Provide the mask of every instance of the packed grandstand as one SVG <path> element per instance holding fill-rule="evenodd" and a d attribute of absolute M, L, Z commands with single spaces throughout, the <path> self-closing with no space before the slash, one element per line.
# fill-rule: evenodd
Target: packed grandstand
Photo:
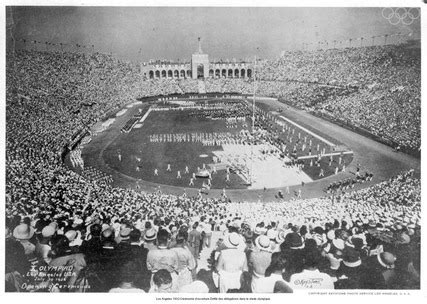
<path fill-rule="evenodd" d="M 404 172 L 381 183 L 356 191 L 347 188 L 333 195 L 311 199 L 294 199 L 283 203 L 272 202 L 252 203 L 200 197 L 178 196 L 157 192 L 148 193 L 115 187 L 102 180 L 95 182 L 68 169 L 63 163 L 63 152 L 78 132 L 85 130 L 137 98 L 199 92 L 198 80 L 187 79 L 142 80 L 138 65 L 99 53 L 42 52 L 26 49 L 7 53 L 6 74 L 6 291 L 95 292 L 264 292 L 291 292 L 298 289 L 317 288 L 342 289 L 420 289 L 420 230 L 421 186 L 413 171 Z M 275 60 L 261 61 L 257 71 L 257 95 L 278 97 L 290 104 L 325 118 L 360 128 L 394 146 L 416 154 L 421 150 L 420 49 L 402 44 L 354 48 L 288 52 Z M 206 92 L 253 94 L 253 79 L 204 79 Z"/>

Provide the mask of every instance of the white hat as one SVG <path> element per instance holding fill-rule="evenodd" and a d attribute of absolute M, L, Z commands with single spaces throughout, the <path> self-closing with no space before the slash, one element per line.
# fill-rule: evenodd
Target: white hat
<path fill-rule="evenodd" d="M 54 235 L 56 230 L 55 229 L 52 225 L 47 225 L 49 226 L 45 226 L 42 230 L 42 236 L 46 238 L 49 237 L 53 236 Z"/>
<path fill-rule="evenodd" d="M 255 242 L 256 247 L 260 250 L 269 250 L 270 248 L 271 243 L 270 239 L 266 236 L 265 235 L 261 235 L 256 238 L 254 244 Z"/>
<path fill-rule="evenodd" d="M 224 246 L 225 244 L 227 248 L 236 248 L 240 245 L 241 237 L 235 232 L 233 232 L 229 234 L 228 235 L 224 240 Z"/>

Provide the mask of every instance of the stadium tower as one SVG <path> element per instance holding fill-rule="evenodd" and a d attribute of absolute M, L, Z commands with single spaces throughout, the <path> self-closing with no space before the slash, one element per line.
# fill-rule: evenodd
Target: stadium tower
<path fill-rule="evenodd" d="M 192 68 L 192 78 L 195 79 L 202 79 L 208 77 L 209 73 L 209 61 L 208 54 L 204 54 L 201 47 L 201 41 L 199 36 L 198 39 L 198 49 L 196 53 L 192 54 L 191 64 Z"/>

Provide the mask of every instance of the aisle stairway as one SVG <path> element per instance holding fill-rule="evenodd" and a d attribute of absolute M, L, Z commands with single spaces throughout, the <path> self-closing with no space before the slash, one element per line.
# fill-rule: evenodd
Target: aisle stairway
<path fill-rule="evenodd" d="M 176 80 L 177 85 L 179 89 L 179 92 L 177 93 L 184 94 L 185 92 L 185 91 L 181 86 L 181 82 L 180 80 Z"/>
<path fill-rule="evenodd" d="M 206 86 L 204 80 L 198 80 L 198 93 L 201 94 L 205 94 L 206 92 Z"/>
<path fill-rule="evenodd" d="M 212 235 L 211 244 L 210 248 L 204 247 L 201 252 L 199 260 L 196 262 L 198 263 L 197 272 L 201 269 L 209 270 L 209 265 L 208 260 L 210 257 L 212 252 L 216 247 L 217 242 L 221 233 L 219 232 L 213 232 Z"/>

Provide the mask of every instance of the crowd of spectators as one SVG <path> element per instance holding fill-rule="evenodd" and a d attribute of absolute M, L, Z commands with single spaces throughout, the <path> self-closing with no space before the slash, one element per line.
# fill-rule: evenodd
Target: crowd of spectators
<path fill-rule="evenodd" d="M 382 46 L 306 51 L 286 52 L 278 60 L 267 60 L 261 61 L 256 74 L 257 81 L 256 94 L 266 96 L 276 96 L 290 104 L 329 117 L 334 120 L 338 119 L 347 124 L 359 127 L 396 145 L 414 150 L 419 150 L 420 146 L 421 77 L 420 48 L 410 48 L 403 44 Z M 206 79 L 206 86 L 207 92 L 237 92 L 245 94 L 253 94 L 254 86 L 251 80 L 222 79 Z"/>
<path fill-rule="evenodd" d="M 337 197 L 306 200 L 296 200 L 282 204 L 275 202 L 258 204 L 167 195 L 160 193 L 141 193 L 83 182 L 73 188 L 71 179 L 58 184 L 56 189 L 46 201 L 22 199 L 12 204 L 8 197 L 6 213 L 6 277 L 8 291 L 114 291 L 176 292 L 191 289 L 188 285 L 199 284 L 208 292 L 287 292 L 302 288 L 338 288 L 396 289 L 419 288 L 420 260 L 420 184 L 409 171 L 377 185 L 355 192 L 345 193 Z M 214 245 L 210 268 L 196 271 L 201 249 Z M 220 235 L 217 245 L 209 243 L 213 232 Z M 314 280 L 320 275 L 326 278 L 322 284 Z M 304 284 L 297 283 L 302 279 L 311 281 Z M 68 188 L 71 192 L 58 190 Z"/>
<path fill-rule="evenodd" d="M 334 119 L 339 118 L 349 124 L 364 128 L 376 135 L 391 141 L 398 145 L 415 150 L 420 149 L 421 73 L 421 62 L 420 49 L 401 44 L 380 46 L 310 51 L 287 52 L 278 59 L 273 61 L 264 61 L 258 71 L 258 79 L 262 80 L 258 88 L 260 94 L 273 95 L 281 97 L 287 102 L 309 110 L 327 115 Z"/>
<path fill-rule="evenodd" d="M 160 192 L 148 193 L 113 187 L 106 182 L 87 180 L 64 166 L 61 159 L 62 150 L 78 130 L 90 127 L 108 113 L 142 96 L 164 95 L 183 92 L 175 80 L 141 81 L 137 66 L 100 53 L 88 54 L 26 51 L 7 53 L 6 100 L 6 283 L 6 291 L 109 291 L 182 292 L 191 290 L 215 292 L 249 291 L 256 292 L 268 287 L 268 291 L 288 292 L 301 287 L 309 275 L 321 271 L 327 283 L 324 288 L 419 288 L 420 182 L 409 173 L 402 174 L 390 180 L 363 190 L 326 198 L 293 201 L 283 204 L 275 202 L 260 204 L 230 202 L 225 199 L 165 195 Z M 202 246 L 216 246 L 209 275 L 195 271 Z M 220 80 L 223 91 L 250 90 L 251 85 L 242 80 Z M 208 243 L 213 232 L 221 234 L 219 245 Z M 358 277 L 354 275 L 366 271 L 373 275 Z M 359 264 L 366 268 L 353 269 Z M 363 242 L 355 241 L 359 235 Z"/>

